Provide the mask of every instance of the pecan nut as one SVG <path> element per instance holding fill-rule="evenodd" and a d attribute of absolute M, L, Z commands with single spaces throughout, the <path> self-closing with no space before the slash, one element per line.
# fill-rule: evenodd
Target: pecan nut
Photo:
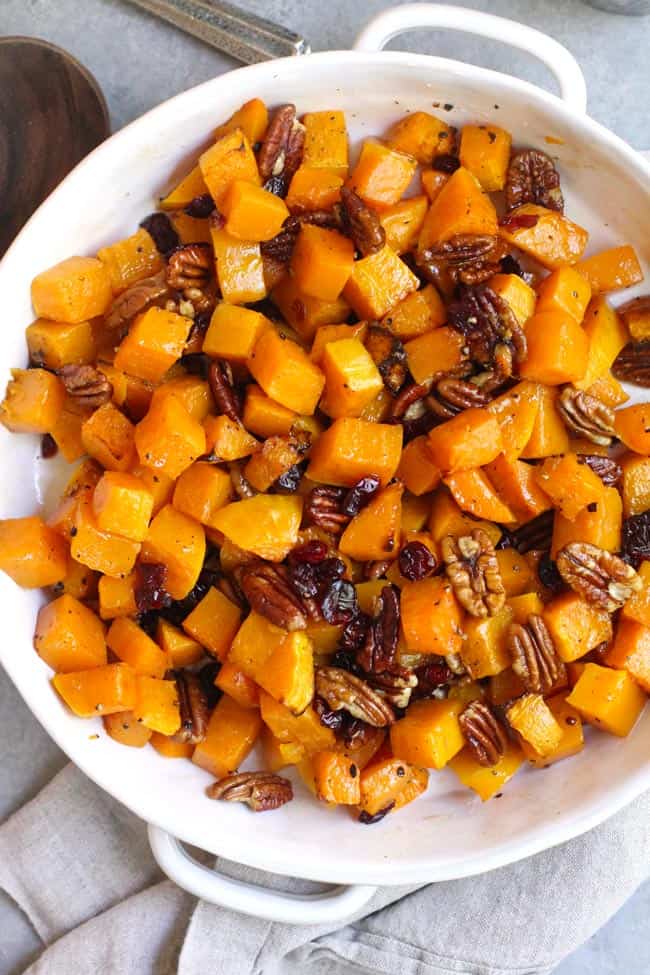
<path fill-rule="evenodd" d="M 507 736 L 505 730 L 490 707 L 484 702 L 477 700 L 469 703 L 460 715 L 459 720 L 460 727 L 468 745 L 477 761 L 484 767 L 494 766 L 504 754 L 507 746 Z"/>
<path fill-rule="evenodd" d="M 414 412 L 413 408 L 418 407 L 430 392 L 432 386 L 431 381 L 419 384 L 414 383 L 404 387 L 399 394 L 394 400 L 391 409 L 391 418 L 398 419 L 406 418 L 411 419 Z M 422 410 L 418 410 L 418 415 L 424 414 L 424 406 Z"/>
<path fill-rule="evenodd" d="M 400 603 L 396 587 L 386 584 L 375 604 L 373 619 L 368 629 L 364 643 L 357 655 L 357 662 L 366 673 L 377 673 L 390 670 L 395 662 L 399 637 L 400 619 Z"/>
<path fill-rule="evenodd" d="M 191 243 L 177 248 L 168 258 L 166 277 L 167 283 L 170 288 L 177 291 L 183 291 L 189 288 L 202 288 L 206 286 L 211 276 L 213 259 L 211 246 L 206 243 Z"/>
<path fill-rule="evenodd" d="M 584 542 L 573 542 L 563 547 L 556 556 L 556 562 L 559 573 L 567 585 L 589 602 L 601 607 L 611 613 L 622 607 L 631 596 L 643 588 L 642 580 L 633 568 L 617 556 L 594 545 Z"/>
<path fill-rule="evenodd" d="M 579 454 L 579 462 L 587 464 L 591 469 L 600 478 L 604 485 L 610 487 L 618 485 L 622 479 L 623 473 L 621 466 L 613 459 L 605 456 L 594 454 Z"/>
<path fill-rule="evenodd" d="M 317 695 L 325 700 L 329 708 L 335 711 L 345 710 L 354 717 L 374 727 L 385 727 L 394 723 L 395 717 L 394 711 L 389 703 L 363 680 L 343 669 L 332 667 L 317 667 L 315 673 L 315 690 Z"/>
<path fill-rule="evenodd" d="M 641 342 L 630 342 L 620 351 L 611 368 L 612 373 L 617 379 L 629 382 L 642 387 L 650 388 L 650 340 Z"/>
<path fill-rule="evenodd" d="M 112 385 L 105 375 L 98 369 L 90 365 L 69 364 L 62 367 L 58 372 L 68 395 L 81 406 L 91 409 L 95 409 L 106 403 L 111 399 L 113 391 Z"/>
<path fill-rule="evenodd" d="M 624 324 L 628 329 L 633 340 L 638 341 L 643 341 L 649 337 L 650 319 L 650 295 L 643 295 L 633 299 L 618 307 L 617 311 L 621 318 Z"/>
<path fill-rule="evenodd" d="M 403 667 L 399 667 L 394 670 L 371 674 L 366 677 L 367 684 L 394 707 L 400 709 L 404 709 L 408 707 L 413 693 L 418 684 L 418 677 L 414 672 Z"/>
<path fill-rule="evenodd" d="M 224 360 L 216 359 L 210 362 L 208 373 L 208 379 L 210 387 L 219 414 L 224 414 L 235 422 L 240 422 L 241 406 L 240 399 L 235 389 L 230 364 Z"/>
<path fill-rule="evenodd" d="M 564 202 L 560 184 L 560 178 L 552 159 L 545 153 L 538 150 L 528 149 L 514 154 L 511 158 L 506 178 L 505 197 L 506 209 L 511 210 L 525 204 L 533 203 L 562 213 L 564 209 Z"/>
<path fill-rule="evenodd" d="M 175 677 L 178 696 L 181 723 L 180 728 L 174 737 L 175 741 L 193 744 L 197 744 L 204 740 L 208 724 L 209 712 L 208 700 L 201 681 L 195 674 L 181 670 L 175 672 Z"/>
<path fill-rule="evenodd" d="M 315 526 L 333 535 L 338 535 L 350 521 L 350 516 L 343 512 L 342 506 L 346 496 L 345 488 L 320 485 L 311 490 L 305 499 L 303 511 L 303 522 L 305 526 Z"/>
<path fill-rule="evenodd" d="M 512 661 L 512 669 L 521 679 L 526 690 L 533 693 L 548 694 L 565 673 L 565 668 L 557 653 L 552 637 L 542 617 L 532 613 L 524 624 L 513 623 L 508 630 L 508 647 Z"/>
<path fill-rule="evenodd" d="M 456 537 L 450 535 L 443 538 L 441 544 L 441 552 L 445 563 L 447 576 L 461 605 L 473 616 L 481 618 L 494 615 L 504 606 L 506 595 L 494 547 L 488 535 L 481 529 L 472 529 L 471 535 Z"/>
<path fill-rule="evenodd" d="M 531 551 L 548 551 L 551 546 L 554 521 L 554 510 L 544 512 L 522 525 L 515 531 L 508 533 L 505 537 L 512 547 L 516 549 L 521 555 Z"/>
<path fill-rule="evenodd" d="M 351 188 L 343 186 L 341 190 L 341 205 L 344 227 L 352 240 L 356 250 L 364 257 L 377 253 L 384 247 L 386 240 L 385 230 L 376 211 L 369 207 L 364 202 Z"/>
<path fill-rule="evenodd" d="M 469 357 L 480 365 L 488 368 L 494 366 L 497 347 L 506 346 L 511 352 L 513 360 L 511 367 L 504 357 L 504 349 L 499 350 L 502 358 L 499 368 L 501 372 L 506 372 L 504 379 L 511 375 L 514 367 L 526 358 L 527 348 L 525 335 L 516 317 L 507 302 L 486 285 L 482 284 L 477 286 L 463 288 L 458 299 L 448 306 L 448 323 L 466 337 L 469 350 Z"/>
<path fill-rule="evenodd" d="M 280 807 L 293 799 L 293 789 L 290 780 L 273 773 L 264 771 L 250 771 L 252 772 L 233 773 L 213 783 L 206 791 L 207 796 L 212 799 L 235 802 L 245 802 L 253 812 L 269 811 Z"/>
<path fill-rule="evenodd" d="M 258 166 L 261 178 L 265 188 L 279 196 L 285 196 L 292 177 L 301 163 L 304 149 L 305 127 L 297 120 L 295 105 L 287 104 L 278 109 L 271 120 L 258 154 Z"/>
<path fill-rule="evenodd" d="M 117 332 L 124 330 L 130 320 L 155 302 L 164 298 L 170 293 L 166 280 L 166 271 L 162 270 L 155 275 L 138 281 L 115 298 L 105 316 L 104 323 L 108 330 Z"/>
<path fill-rule="evenodd" d="M 500 270 L 500 262 L 508 250 L 508 245 L 506 241 L 494 235 L 481 235 L 459 234 L 450 238 L 435 249 L 427 250 L 422 254 L 422 258 L 429 266 L 438 268 L 438 273 L 446 273 L 452 282 L 468 285 L 477 285 L 487 280 Z"/>
<path fill-rule="evenodd" d="M 365 344 L 366 348 L 376 365 L 388 390 L 392 395 L 397 395 L 405 383 L 408 373 L 405 348 L 401 340 L 387 329 L 377 325 L 369 327 Z"/>
<path fill-rule="evenodd" d="M 243 566 L 238 573 L 238 582 L 252 609 L 275 624 L 289 631 L 306 629 L 307 618 L 300 598 L 290 586 L 288 571 L 285 566 L 261 561 L 255 561 Z"/>
<path fill-rule="evenodd" d="M 592 442 L 602 446 L 610 446 L 614 436 L 614 411 L 598 398 L 568 385 L 562 391 L 557 401 L 558 411 L 569 431 Z"/>
<path fill-rule="evenodd" d="M 484 407 L 490 400 L 490 392 L 473 381 L 454 377 L 445 377 L 436 384 L 433 392 L 427 399 L 427 405 L 440 419 L 448 419 L 471 407 Z"/>

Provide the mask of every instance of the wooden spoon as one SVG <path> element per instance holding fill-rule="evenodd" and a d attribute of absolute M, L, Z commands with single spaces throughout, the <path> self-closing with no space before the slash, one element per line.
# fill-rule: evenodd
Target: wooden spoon
<path fill-rule="evenodd" d="M 65 51 L 42 40 L 23 37 L 0 37 L 0 257 L 38 206 L 77 163 L 108 136 L 110 130 L 107 106 L 100 88 L 90 73 Z"/>

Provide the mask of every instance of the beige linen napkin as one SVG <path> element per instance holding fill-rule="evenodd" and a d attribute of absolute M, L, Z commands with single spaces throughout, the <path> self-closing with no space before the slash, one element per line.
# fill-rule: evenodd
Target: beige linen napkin
<path fill-rule="evenodd" d="M 0 827 L 0 885 L 27 914 L 46 950 L 27 972 L 31 975 L 186 975 L 347 975 L 367 972 L 391 975 L 544 975 L 599 928 L 650 874 L 650 792 L 591 833 L 545 853 L 479 877 L 421 887 L 381 888 L 361 916 L 344 926 L 294 927 L 243 916 L 196 900 L 162 878 L 149 852 L 144 825 L 71 766 L 66 766 L 41 793 Z M 220 860 L 219 869 L 236 877 L 293 890 L 314 890 L 319 885 L 276 877 Z"/>

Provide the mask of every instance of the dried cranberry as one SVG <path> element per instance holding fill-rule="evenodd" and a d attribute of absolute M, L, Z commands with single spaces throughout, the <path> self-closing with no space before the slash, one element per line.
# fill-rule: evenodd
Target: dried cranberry
<path fill-rule="evenodd" d="M 157 249 L 164 257 L 169 254 L 180 245 L 180 239 L 169 218 L 166 213 L 156 212 L 146 217 L 139 225 L 148 232 L 153 239 Z"/>
<path fill-rule="evenodd" d="M 287 182 L 285 177 L 282 173 L 281 175 L 272 175 L 264 184 L 263 188 L 268 192 L 280 197 L 286 196 L 287 190 Z"/>
<path fill-rule="evenodd" d="M 398 560 L 399 569 L 402 575 L 410 581 L 418 581 L 432 575 L 437 565 L 436 559 L 431 551 L 423 542 L 413 541 L 408 543 L 401 549 Z"/>
<path fill-rule="evenodd" d="M 151 611 L 149 612 L 142 613 L 137 616 L 137 624 L 145 633 L 153 639 L 155 639 L 160 613 L 156 611 Z"/>
<path fill-rule="evenodd" d="M 539 216 L 535 214 L 521 214 L 515 213 L 505 217 L 501 222 L 500 227 L 511 231 L 521 229 L 530 229 L 536 226 L 539 220 Z"/>
<path fill-rule="evenodd" d="M 211 195 L 207 193 L 196 197 L 184 208 L 184 212 L 189 216 L 195 218 L 206 218 L 212 213 L 215 208 L 215 204 Z"/>
<path fill-rule="evenodd" d="M 432 169 L 436 171 L 451 174 L 455 172 L 460 166 L 460 161 L 457 155 L 450 154 L 441 154 L 434 157 L 432 161 Z"/>
<path fill-rule="evenodd" d="M 373 815 L 370 814 L 365 811 L 360 812 L 358 819 L 358 822 L 368 825 L 380 822 L 391 810 L 395 804 L 394 799 L 393 801 Z"/>
<path fill-rule="evenodd" d="M 170 622 L 180 625 L 183 621 L 213 586 L 217 586 L 219 578 L 219 572 L 211 567 L 204 567 L 193 589 L 183 599 L 172 602 L 168 607 L 162 609 L 161 614 Z"/>
<path fill-rule="evenodd" d="M 344 580 L 339 579 L 333 582 L 322 599 L 321 610 L 326 621 L 334 625 L 347 624 L 358 612 L 356 591 L 353 584 Z"/>
<path fill-rule="evenodd" d="M 621 553 L 623 557 L 637 568 L 642 560 L 650 559 L 650 510 L 625 519 L 623 523 Z"/>
<path fill-rule="evenodd" d="M 443 421 L 434 413 L 429 411 L 416 418 L 402 420 L 403 436 L 404 446 L 419 436 L 426 434 L 437 425 Z"/>
<path fill-rule="evenodd" d="M 364 613 L 360 613 L 346 624 L 341 635 L 340 646 L 342 650 L 353 651 L 359 650 L 363 645 L 365 641 L 367 633 L 371 623 L 370 617 Z M 331 665 L 337 666 L 335 663 Z"/>
<path fill-rule="evenodd" d="M 277 478 L 274 484 L 276 491 L 283 493 L 295 493 L 299 487 L 303 472 L 301 465 L 295 464 Z"/>
<path fill-rule="evenodd" d="M 348 492 L 343 501 L 342 508 L 342 512 L 349 517 L 353 517 L 357 515 L 363 507 L 367 504 L 378 489 L 380 484 L 379 478 L 372 476 L 367 476 L 356 483 Z"/>
<path fill-rule="evenodd" d="M 41 443 L 41 457 L 44 459 L 50 459 L 57 455 L 58 449 L 56 442 L 52 436 L 48 432 L 42 436 Z"/>
<path fill-rule="evenodd" d="M 288 559 L 290 564 L 308 563 L 314 565 L 321 563 L 326 559 L 328 550 L 327 545 L 323 542 L 316 539 L 307 542 L 293 549 L 290 553 Z"/>
<path fill-rule="evenodd" d="M 319 697 L 315 697 L 313 704 L 314 709 L 318 715 L 321 724 L 335 732 L 340 730 L 343 726 L 345 713 L 343 710 L 335 711 L 330 709 L 325 701 Z"/>
<path fill-rule="evenodd" d="M 564 583 L 554 560 L 553 561 L 547 551 L 542 557 L 539 562 L 537 571 L 541 584 L 555 593 L 562 591 L 564 587 Z"/>
<path fill-rule="evenodd" d="M 215 686 L 214 681 L 218 675 L 222 665 L 216 661 L 211 661 L 203 666 L 198 672 L 198 676 L 207 701 L 208 706 L 211 710 L 215 707 L 222 695 L 221 689 Z"/>
<path fill-rule="evenodd" d="M 435 691 L 449 683 L 453 678 L 453 674 L 442 658 L 439 662 L 429 663 L 417 668 L 415 672 L 418 679 L 418 683 L 412 694 L 412 699 L 418 699 L 431 696 Z"/>
<path fill-rule="evenodd" d="M 167 590 L 167 566 L 161 563 L 138 563 L 135 572 L 135 584 L 134 589 L 135 601 L 138 612 L 143 613 L 151 611 L 159 611 L 171 605 L 171 598 Z"/>
<path fill-rule="evenodd" d="M 340 559 L 334 557 L 330 557 L 325 559 L 319 564 L 317 569 L 319 582 L 324 587 L 329 585 L 336 580 L 340 578 L 345 574 L 346 568 L 345 563 Z"/>
<path fill-rule="evenodd" d="M 192 353 L 183 356 L 180 360 L 180 365 L 190 374 L 200 376 L 202 379 L 207 380 L 210 361 L 209 357 L 201 353 Z"/>
<path fill-rule="evenodd" d="M 289 565 L 289 581 L 293 589 L 301 598 L 306 599 L 313 598 L 317 596 L 320 590 L 320 584 L 317 575 L 315 566 L 307 562 L 301 562 Z"/>
<path fill-rule="evenodd" d="M 339 649 L 333 656 L 330 662 L 330 666 L 353 673 L 357 673 L 359 671 L 353 654 L 344 649 Z"/>

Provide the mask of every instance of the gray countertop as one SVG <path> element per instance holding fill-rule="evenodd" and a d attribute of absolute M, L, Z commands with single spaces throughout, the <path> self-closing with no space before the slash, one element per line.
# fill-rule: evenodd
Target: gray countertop
<path fill-rule="evenodd" d="M 69 50 L 95 74 L 107 98 L 114 130 L 175 93 L 232 68 L 233 61 L 119 0 L 0 0 L 0 35 L 31 35 L 43 38 Z M 466 0 L 465 5 L 517 19 L 543 30 L 568 46 L 581 64 L 587 80 L 590 114 L 638 148 L 650 148 L 650 104 L 647 66 L 650 18 L 621 17 L 596 10 L 579 0 Z M 64 757 L 32 717 L 4 674 L 0 670 L 0 821 L 27 800 L 64 764 Z M 646 975 L 650 970 L 650 943 L 646 935 L 650 908 L 650 884 L 646 884 L 619 914 L 585 946 L 560 966 L 555 975 Z M 347 48 L 368 19 L 391 3 L 375 0 L 359 4 L 344 0 L 248 0 L 240 5 L 302 33 L 316 50 Z M 425 31 L 396 40 L 392 47 L 452 57 L 511 73 L 552 88 L 548 72 L 527 55 L 514 53 L 503 45 L 445 32 Z M 20 972 L 38 949 L 38 940 L 16 907 L 0 893 L 0 975 Z"/>

